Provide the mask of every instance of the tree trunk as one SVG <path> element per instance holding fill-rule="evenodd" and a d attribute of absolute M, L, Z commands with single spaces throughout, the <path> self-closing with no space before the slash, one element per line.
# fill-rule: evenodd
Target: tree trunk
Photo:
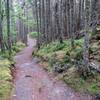
<path fill-rule="evenodd" d="M 85 0 L 85 26 L 84 39 L 84 50 L 83 48 L 84 51 L 83 56 L 85 69 L 85 74 L 87 71 L 88 73 L 90 69 L 89 68 L 89 31 L 88 33 L 89 27 L 89 1 L 87 0 Z"/>
<path fill-rule="evenodd" d="M 9 5 L 10 0 L 7 0 L 7 5 L 6 9 L 7 13 L 7 29 L 8 41 L 9 55 L 11 52 L 11 45 L 10 32 L 10 5 L 9 7 L 10 3 Z"/>

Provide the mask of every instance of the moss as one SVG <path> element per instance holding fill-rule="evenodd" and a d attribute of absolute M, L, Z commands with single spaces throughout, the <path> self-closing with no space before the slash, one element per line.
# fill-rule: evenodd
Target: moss
<path fill-rule="evenodd" d="M 90 84 L 88 88 L 87 88 L 89 92 L 93 94 L 97 94 L 100 93 L 100 85 L 96 83 L 92 83 L 91 86 Z"/>
<path fill-rule="evenodd" d="M 0 60 L 0 100 L 7 100 L 10 94 L 11 90 L 11 82 L 10 82 L 12 78 L 12 76 L 10 74 L 10 70 L 9 69 L 10 65 L 10 61 L 6 59 L 2 60 Z"/>
<path fill-rule="evenodd" d="M 92 95 L 99 94 L 100 92 L 100 75 L 98 74 L 95 75 L 95 77 L 88 77 L 88 79 L 86 80 L 82 79 L 79 75 L 74 67 L 70 68 L 66 73 L 66 75 L 64 75 L 61 79 L 65 81 L 69 86 L 73 88 L 77 91 L 84 93 L 88 93 Z"/>
<path fill-rule="evenodd" d="M 7 51 L 4 52 L 6 53 L 1 53 L 0 51 L 0 100 L 8 100 L 8 99 L 10 95 L 12 90 L 11 91 L 12 87 L 12 81 L 11 83 L 12 79 L 10 68 L 12 63 L 14 63 L 13 60 L 11 60 L 15 54 L 21 50 L 25 47 L 25 44 L 21 43 L 22 42 L 17 42 L 14 46 L 13 44 L 12 51 L 10 58 L 9 57 L 9 52 Z"/>

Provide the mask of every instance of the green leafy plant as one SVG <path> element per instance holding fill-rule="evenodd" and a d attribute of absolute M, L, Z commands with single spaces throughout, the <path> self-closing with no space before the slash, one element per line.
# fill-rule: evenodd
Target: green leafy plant
<path fill-rule="evenodd" d="M 37 38 L 39 34 L 40 36 L 41 34 L 42 33 L 32 32 L 28 34 L 30 35 L 29 36 L 33 38 Z"/>

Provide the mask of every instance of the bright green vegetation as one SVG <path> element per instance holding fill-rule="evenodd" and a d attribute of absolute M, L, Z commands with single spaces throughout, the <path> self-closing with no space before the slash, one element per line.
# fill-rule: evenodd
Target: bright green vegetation
<path fill-rule="evenodd" d="M 3 58 L 13 59 L 11 58 L 18 52 L 22 50 L 25 46 L 25 44 L 21 42 L 18 42 L 12 46 L 10 58 L 9 55 L 9 51 L 7 49 L 4 53 L 0 52 L 0 56 L 1 60 Z"/>
<path fill-rule="evenodd" d="M 38 52 L 37 51 L 37 55 L 41 56 L 42 57 L 47 56 L 48 57 L 53 55 L 57 53 L 58 51 L 58 53 L 62 51 L 66 53 L 70 53 L 71 52 L 73 48 L 71 48 L 70 44 L 70 40 L 67 40 L 62 43 L 58 42 L 58 41 L 50 43 L 50 44 L 42 46 Z M 80 49 L 82 48 L 83 40 L 84 39 L 79 39 L 81 40 L 76 40 L 75 43 L 77 45 L 76 48 L 77 49 L 81 50 Z M 76 51 L 77 51 L 78 50 L 76 50 Z"/>
<path fill-rule="evenodd" d="M 45 61 L 48 61 L 49 63 L 49 67 L 51 67 L 54 65 L 52 64 L 59 63 L 63 66 L 65 64 L 69 64 L 67 63 L 72 64 L 72 61 L 71 60 L 76 58 L 80 60 L 82 59 L 82 49 L 83 39 L 79 39 L 81 40 L 76 40 L 75 43 L 76 47 L 75 45 L 75 49 L 71 48 L 70 44 L 70 40 L 67 40 L 62 43 L 55 41 L 57 42 L 53 42 L 47 45 L 42 46 L 38 52 L 34 53 L 35 55 L 41 58 Z"/>
<path fill-rule="evenodd" d="M 8 60 L 9 56 L 8 51 L 7 51 L 4 53 L 0 53 L 0 100 L 8 100 L 9 96 L 10 97 L 12 89 L 12 78 L 10 69 L 11 65 L 13 62 L 12 60 L 11 60 L 14 55 L 25 47 L 25 45 L 23 43 L 19 42 L 17 43 L 15 44 L 17 45 L 12 46 L 12 53 L 10 57 L 11 57 L 10 60 Z"/>
<path fill-rule="evenodd" d="M 42 64 L 44 67 L 44 69 L 50 72 L 52 72 L 57 73 L 55 72 L 54 71 L 54 66 L 57 65 L 57 67 L 64 68 L 65 66 L 69 67 L 64 72 L 58 73 L 57 74 L 56 78 L 59 79 L 63 80 L 66 83 L 71 87 L 75 89 L 77 91 L 83 92 L 86 93 L 95 94 L 100 93 L 100 74 L 99 74 L 95 72 L 93 76 L 92 75 L 90 76 L 85 80 L 83 78 L 80 74 L 82 72 L 78 72 L 77 67 L 78 69 L 78 66 L 74 64 L 76 60 L 80 62 L 81 64 L 83 57 L 82 59 L 83 55 L 83 39 L 78 39 L 80 40 L 75 40 L 75 48 L 73 49 L 70 45 L 70 40 L 66 40 L 62 43 L 58 42 L 58 41 L 50 43 L 50 44 L 42 46 L 38 51 L 34 53 L 35 55 L 36 56 L 40 58 L 41 59 L 40 64 Z M 100 46 L 99 45 L 98 42 L 96 46 L 96 48 L 91 42 L 92 47 L 91 45 L 90 52 L 92 57 L 93 54 L 91 53 L 95 52 L 93 50 Z"/>
<path fill-rule="evenodd" d="M 41 33 L 38 34 L 37 32 L 32 32 L 28 34 L 30 35 L 29 36 L 33 38 L 37 38 L 39 34 L 40 36 Z"/>
<path fill-rule="evenodd" d="M 15 55 L 17 51 L 18 52 L 22 50 L 25 46 L 25 44 L 21 42 L 17 42 L 16 44 L 12 46 L 12 53 L 13 51 Z"/>
<path fill-rule="evenodd" d="M 0 100 L 7 100 L 7 99 L 10 95 L 11 89 L 11 85 L 12 75 L 11 77 L 9 68 L 11 63 L 10 62 L 10 61 L 6 59 L 2 59 L 1 61 L 0 59 Z"/>

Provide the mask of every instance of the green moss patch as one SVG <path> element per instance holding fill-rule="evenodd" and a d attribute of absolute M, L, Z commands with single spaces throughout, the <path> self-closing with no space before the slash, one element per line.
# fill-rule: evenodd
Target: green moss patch
<path fill-rule="evenodd" d="M 68 70 L 65 75 L 64 75 L 59 79 L 61 79 L 71 87 L 75 89 L 77 91 L 84 93 L 88 93 L 92 95 L 99 94 L 100 92 L 100 74 L 96 74 L 95 77 L 88 77 L 87 80 L 85 80 L 80 77 L 75 69 L 76 68 L 72 69 L 72 68 Z"/>
<path fill-rule="evenodd" d="M 11 91 L 11 84 L 12 76 L 10 74 L 10 70 L 9 69 L 10 65 L 10 61 L 6 59 L 4 60 L 0 60 L 0 100 L 7 100 L 9 98 Z"/>

